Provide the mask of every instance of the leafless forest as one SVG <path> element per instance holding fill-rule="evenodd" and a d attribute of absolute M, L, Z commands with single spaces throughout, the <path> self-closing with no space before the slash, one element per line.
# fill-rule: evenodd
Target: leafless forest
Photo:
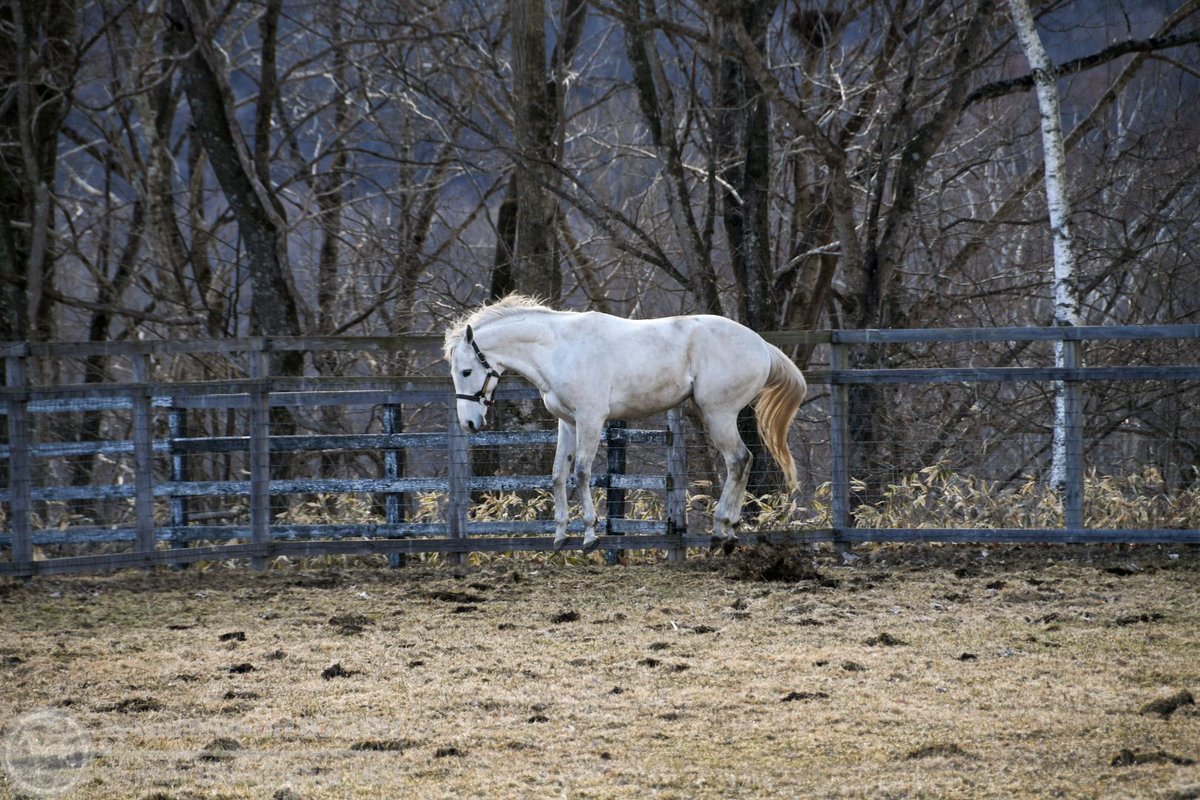
<path fill-rule="evenodd" d="M 992 0 L 523 0 L 438 3 L 415 0 L 154 0 L 4 0 L 0 16 L 0 341 L 198 339 L 253 335 L 386 335 L 436 330 L 463 307 L 521 289 L 569 306 L 637 316 L 698 312 L 724 313 L 758 330 L 882 327 L 981 327 L 1053 324 L 1052 260 L 1034 82 L 1005 3 Z M 1078 272 L 1074 287 L 1084 325 L 1200 323 L 1200 115 L 1200 3 L 1196 0 L 1052 0 L 1036 4 L 1037 27 L 1058 73 Z M 1007 479 L 1044 469 L 1050 444 L 1047 387 L 876 389 L 860 399 L 859 466 L 975 465 L 1003 450 L 992 477 Z M 1101 385 L 1088 391 L 1089 453 L 1115 473 L 1153 468 L 1175 486 L 1192 483 L 1200 456 L 1195 387 L 1141 383 Z M 862 348 L 852 366 L 1020 365 L 1053 363 L 1045 348 L 994 345 L 972 348 Z M 1089 363 L 1195 363 L 1177 344 L 1113 343 L 1088 351 Z M 125 366 L 97 358 L 42 365 L 34 380 L 105 381 Z M 333 373 L 368 367 L 314 358 L 274 364 L 282 373 Z M 192 360 L 153 366 L 174 380 L 213 377 L 221 367 Z M 438 370 L 430 353 L 417 353 L 388 369 Z M 801 367 L 821 366 L 822 353 L 798 350 Z M 99 439 L 99 416 L 71 435 Z"/>

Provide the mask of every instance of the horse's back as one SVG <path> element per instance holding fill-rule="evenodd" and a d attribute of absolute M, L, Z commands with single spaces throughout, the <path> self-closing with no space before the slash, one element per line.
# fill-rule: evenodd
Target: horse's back
<path fill-rule="evenodd" d="M 633 320 L 595 312 L 586 312 L 558 318 L 558 354 L 554 361 L 560 382 L 555 395 L 569 406 L 588 401 L 580 392 L 592 398 L 604 397 L 609 418 L 635 418 L 663 411 L 691 397 L 702 405 L 713 403 L 748 403 L 760 392 L 770 370 L 769 346 L 754 332 L 734 321 L 716 315 L 695 315 Z"/>

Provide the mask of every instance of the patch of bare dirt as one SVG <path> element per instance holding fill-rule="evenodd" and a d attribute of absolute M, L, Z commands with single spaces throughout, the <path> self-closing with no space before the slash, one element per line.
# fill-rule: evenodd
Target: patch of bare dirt
<path fill-rule="evenodd" d="M 851 565 L 828 547 L 746 545 L 729 555 L 696 553 L 681 566 L 649 561 L 618 567 L 543 557 L 505 556 L 453 569 L 416 562 L 401 570 L 358 568 L 257 573 L 232 567 L 34 580 L 0 592 L 0 731 L 24 713 L 46 708 L 70 715 L 91 733 L 97 753 L 80 795 L 93 800 L 296 797 L 306 800 L 463 797 L 522 798 L 565 795 L 619 799 L 820 796 L 849 800 L 894 796 L 925 797 L 1112 796 L 1185 798 L 1200 782 L 1200 718 L 1193 696 L 1200 686 L 1199 548 L 887 545 L 856 547 Z"/>

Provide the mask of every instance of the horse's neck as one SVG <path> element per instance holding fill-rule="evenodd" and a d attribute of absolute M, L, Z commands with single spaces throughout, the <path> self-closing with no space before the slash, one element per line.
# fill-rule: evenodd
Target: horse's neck
<path fill-rule="evenodd" d="M 543 390 L 547 387 L 543 367 L 548 349 L 553 343 L 552 314 L 540 313 L 498 320 L 477 332 L 477 340 L 485 354 L 501 369 L 518 373 Z"/>

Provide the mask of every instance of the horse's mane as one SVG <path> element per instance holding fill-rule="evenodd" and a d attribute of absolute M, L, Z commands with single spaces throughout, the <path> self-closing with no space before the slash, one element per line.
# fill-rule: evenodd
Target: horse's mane
<path fill-rule="evenodd" d="M 553 312 L 554 310 L 532 297 L 515 293 L 466 313 L 452 322 L 445 335 L 443 351 L 445 359 L 449 360 L 452 353 L 464 336 L 468 325 L 476 328 L 493 321 L 515 315 L 533 312 Z"/>

